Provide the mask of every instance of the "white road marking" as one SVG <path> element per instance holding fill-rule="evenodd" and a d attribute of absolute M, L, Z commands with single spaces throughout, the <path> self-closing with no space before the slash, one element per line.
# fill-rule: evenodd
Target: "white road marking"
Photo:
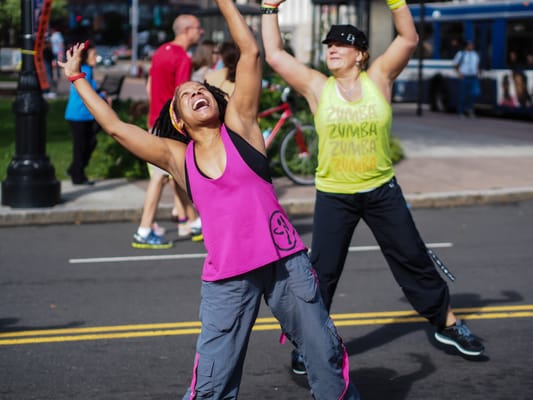
<path fill-rule="evenodd" d="M 160 255 L 138 256 L 109 257 L 87 258 L 68 259 L 70 264 L 86 264 L 109 263 L 117 263 L 135 261 L 155 261 L 183 259 L 198 259 L 206 257 L 206 253 L 192 253 L 190 254 L 174 254 Z M 349 252 L 380 251 L 379 246 L 376 245 L 372 246 L 353 246 L 349 248 Z M 427 247 L 432 248 L 445 248 L 452 247 L 454 243 L 448 242 L 443 242 L 439 243 L 426 243 Z"/>

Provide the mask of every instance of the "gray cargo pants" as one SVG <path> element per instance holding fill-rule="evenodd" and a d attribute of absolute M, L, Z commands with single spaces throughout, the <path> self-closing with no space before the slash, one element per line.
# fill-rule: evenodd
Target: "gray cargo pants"
<path fill-rule="evenodd" d="M 183 399 L 237 399 L 240 385 L 244 361 L 251 331 L 259 311 L 262 296 L 281 325 L 283 332 L 302 352 L 308 375 L 308 379 L 313 398 L 321 400 L 360 399 L 357 390 L 349 381 L 348 355 L 317 290 L 317 283 L 306 252 L 301 252 L 279 261 L 234 278 L 213 282 L 202 282 L 200 313 L 202 328 L 197 343 L 192 383 Z"/>

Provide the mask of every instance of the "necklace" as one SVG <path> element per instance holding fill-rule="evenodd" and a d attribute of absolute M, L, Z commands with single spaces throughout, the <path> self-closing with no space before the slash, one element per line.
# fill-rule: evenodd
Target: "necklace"
<path fill-rule="evenodd" d="M 355 90 L 357 89 L 357 81 L 356 81 L 352 84 L 350 88 L 347 88 L 342 85 L 339 80 L 336 80 L 336 82 L 338 86 L 341 90 L 344 95 L 348 98 L 352 98 L 353 95 Z"/>

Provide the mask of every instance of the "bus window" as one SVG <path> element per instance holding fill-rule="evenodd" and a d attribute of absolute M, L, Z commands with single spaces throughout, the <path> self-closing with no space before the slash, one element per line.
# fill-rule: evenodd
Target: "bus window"
<path fill-rule="evenodd" d="M 434 52 L 435 50 L 433 45 L 434 41 L 433 25 L 429 23 L 424 23 L 424 29 L 423 33 L 424 41 L 419 43 L 419 49 L 413 54 L 412 58 L 419 58 L 419 52 L 422 48 L 422 57 L 425 59 L 430 59 L 434 57 Z M 420 37 L 421 33 L 420 30 L 420 26 L 418 26 L 417 29 Z"/>
<path fill-rule="evenodd" d="M 412 54 L 411 59 L 420 59 L 420 50 L 423 50 L 422 57 L 425 59 L 430 59 L 434 58 L 434 42 L 433 25 L 430 23 L 425 23 L 423 29 L 423 34 L 421 28 L 420 23 L 417 23 L 416 26 L 417 32 L 419 36 L 420 41 L 418 45 L 417 50 Z M 397 31 L 395 29 L 394 33 L 397 35 Z M 423 43 L 422 40 L 422 34 L 423 36 Z"/>
<path fill-rule="evenodd" d="M 440 25 L 440 57 L 435 58 L 448 59 L 452 59 L 458 51 L 462 49 L 462 43 L 464 39 L 464 26 L 462 22 L 441 22 Z"/>
<path fill-rule="evenodd" d="M 479 67 L 483 70 L 488 70 L 492 68 L 491 61 L 493 57 L 493 44 L 491 40 L 493 34 L 492 31 L 492 26 L 491 21 L 481 20 L 474 22 L 474 48 L 477 52 L 480 58 L 480 62 Z"/>
<path fill-rule="evenodd" d="M 522 67 L 533 68 L 533 66 L 528 66 L 528 56 L 533 57 L 533 19 L 517 19 L 507 21 L 506 37 L 507 55 L 507 67 L 510 68 Z"/>

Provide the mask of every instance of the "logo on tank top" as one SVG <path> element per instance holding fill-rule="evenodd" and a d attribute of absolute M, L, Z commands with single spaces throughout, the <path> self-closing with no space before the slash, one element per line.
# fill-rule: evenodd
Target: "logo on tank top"
<path fill-rule="evenodd" d="M 279 250 L 286 251 L 294 249 L 297 243 L 297 236 L 295 230 L 288 220 L 284 214 L 279 211 L 275 211 L 270 218 L 270 230 L 272 239 L 275 245 Z"/>

